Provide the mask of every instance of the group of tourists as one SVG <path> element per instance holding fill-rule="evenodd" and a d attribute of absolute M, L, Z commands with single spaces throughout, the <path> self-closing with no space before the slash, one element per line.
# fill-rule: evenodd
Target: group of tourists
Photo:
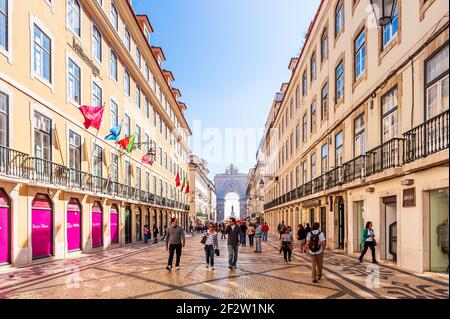
<path fill-rule="evenodd" d="M 202 234 L 200 243 L 204 245 L 206 264 L 206 268 L 214 270 L 214 262 L 215 256 L 220 256 L 219 243 L 219 231 L 222 235 L 221 239 L 227 239 L 228 257 L 228 269 L 235 270 L 237 265 L 239 246 L 246 246 L 248 236 L 250 248 L 255 244 L 255 249 L 254 253 L 262 253 L 262 240 L 267 241 L 268 228 L 267 223 L 262 224 L 257 221 L 238 224 L 233 216 L 225 223 L 216 224 L 208 222 L 205 226 L 206 230 Z M 311 227 L 309 223 L 303 225 L 298 225 L 297 232 L 297 239 L 299 243 L 300 253 L 305 253 L 310 256 L 312 268 L 312 281 L 315 283 L 322 279 L 323 259 L 326 242 L 325 234 L 321 231 L 319 223 L 314 222 Z M 170 227 L 165 229 L 164 236 L 166 245 L 166 249 L 169 253 L 168 262 L 166 269 L 171 272 L 173 265 L 173 258 L 176 253 L 175 269 L 179 270 L 182 249 L 185 245 L 185 235 L 184 228 L 180 227 L 176 218 L 172 218 Z M 279 254 L 283 252 L 283 256 L 286 263 L 291 262 L 294 242 L 293 231 L 291 226 L 286 226 L 283 220 L 277 227 L 280 243 Z M 372 227 L 372 223 L 368 222 L 362 236 L 362 243 L 363 249 L 359 259 L 361 263 L 369 247 L 372 254 L 372 262 L 377 263 L 375 256 L 375 248 L 376 244 L 375 235 Z"/>

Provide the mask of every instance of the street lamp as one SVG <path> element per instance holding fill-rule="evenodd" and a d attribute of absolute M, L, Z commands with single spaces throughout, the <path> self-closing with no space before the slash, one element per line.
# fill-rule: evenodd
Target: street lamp
<path fill-rule="evenodd" d="M 261 189 L 264 188 L 264 181 L 261 179 L 259 183 L 259 185 Z"/>
<path fill-rule="evenodd" d="M 391 23 L 393 15 L 394 15 L 394 8 L 395 10 L 397 0 L 370 0 L 375 15 L 376 15 L 375 8 L 381 8 L 380 15 L 379 19 L 378 17 L 378 22 L 379 26 L 383 27 Z"/>

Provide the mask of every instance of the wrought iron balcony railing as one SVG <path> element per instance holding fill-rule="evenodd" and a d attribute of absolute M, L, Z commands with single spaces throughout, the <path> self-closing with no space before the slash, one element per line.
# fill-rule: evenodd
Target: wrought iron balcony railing
<path fill-rule="evenodd" d="M 11 149 L 5 146 L 0 145 L 0 174 L 23 178 L 27 178 L 26 174 L 26 170 L 24 169 L 23 164 L 25 159 L 28 155 L 24 153 Z"/>
<path fill-rule="evenodd" d="M 446 111 L 428 120 L 404 134 L 404 158 L 406 164 L 420 158 L 422 158 L 445 149 L 449 148 L 449 110 Z"/>

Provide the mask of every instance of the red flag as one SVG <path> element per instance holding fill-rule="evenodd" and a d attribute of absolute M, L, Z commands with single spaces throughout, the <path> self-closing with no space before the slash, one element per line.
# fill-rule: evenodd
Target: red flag
<path fill-rule="evenodd" d="M 104 108 L 103 106 L 92 107 L 83 105 L 79 109 L 84 117 L 85 120 L 84 125 L 87 130 L 91 126 L 99 130 L 102 120 L 102 119 Z"/>
<path fill-rule="evenodd" d="M 127 137 L 126 137 L 123 139 L 117 142 L 123 149 L 126 149 L 130 141 L 131 137 L 129 136 Z"/>
<path fill-rule="evenodd" d="M 179 173 L 177 171 L 176 180 L 175 178 L 176 186 L 177 187 L 181 185 Z"/>
<path fill-rule="evenodd" d="M 185 194 L 188 194 L 190 191 L 189 181 L 188 180 L 185 192 Z"/>

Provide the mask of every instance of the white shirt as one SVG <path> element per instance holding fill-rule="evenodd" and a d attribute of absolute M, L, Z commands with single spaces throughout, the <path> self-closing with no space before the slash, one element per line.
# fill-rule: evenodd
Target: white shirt
<path fill-rule="evenodd" d="M 319 251 L 317 252 L 313 252 L 309 251 L 309 254 L 313 255 L 320 254 L 323 252 L 324 247 L 325 237 L 324 233 L 320 231 L 319 237 L 319 241 L 321 246 Z M 319 230 L 313 230 L 307 234 L 307 241 L 309 242 L 311 237 L 311 233 L 313 233 L 315 235 L 319 233 Z"/>
<path fill-rule="evenodd" d="M 210 233 L 208 230 L 208 234 L 207 239 L 205 245 L 211 245 L 215 244 L 213 242 L 213 237 L 214 233 Z"/>
<path fill-rule="evenodd" d="M 375 234 L 374 233 L 372 229 L 367 230 L 369 231 L 369 235 L 366 239 L 366 242 L 371 242 L 373 241 L 373 237 L 371 237 Z"/>

